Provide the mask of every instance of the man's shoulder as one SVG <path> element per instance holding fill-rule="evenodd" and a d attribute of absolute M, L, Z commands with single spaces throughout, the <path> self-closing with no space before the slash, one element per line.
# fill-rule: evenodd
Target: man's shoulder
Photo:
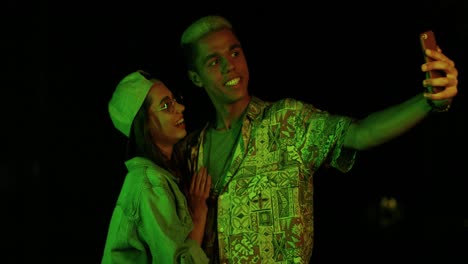
<path fill-rule="evenodd" d="M 283 98 L 273 101 L 267 101 L 260 99 L 256 97 L 253 97 L 253 101 L 255 105 L 259 108 L 269 111 L 270 110 L 275 111 L 283 109 L 297 109 L 301 108 L 305 106 L 309 106 L 312 107 L 312 105 L 298 99 L 289 97 Z"/>

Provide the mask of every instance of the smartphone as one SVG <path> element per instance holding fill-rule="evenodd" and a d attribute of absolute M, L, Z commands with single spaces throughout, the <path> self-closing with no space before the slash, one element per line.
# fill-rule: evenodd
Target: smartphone
<path fill-rule="evenodd" d="M 425 49 L 437 50 L 437 44 L 434 32 L 431 30 L 427 30 L 429 31 L 422 32 L 420 35 L 420 39 L 421 47 L 422 49 L 425 62 L 430 62 L 434 60 L 425 54 Z M 426 72 L 426 79 L 432 78 L 445 77 L 445 72 L 438 70 L 432 70 L 428 72 Z M 441 90 L 441 87 L 427 87 L 428 91 L 435 93 Z"/>

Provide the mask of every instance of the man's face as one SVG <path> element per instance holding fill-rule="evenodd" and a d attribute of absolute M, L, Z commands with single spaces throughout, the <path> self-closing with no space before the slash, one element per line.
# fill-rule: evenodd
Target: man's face
<path fill-rule="evenodd" d="M 189 72 L 190 77 L 194 84 L 200 87 L 204 87 L 212 101 L 223 104 L 229 104 L 248 96 L 248 89 L 249 73 L 247 63 L 239 41 L 230 29 L 224 29 L 209 34 L 198 41 L 196 48 L 196 55 L 195 64 L 196 72 Z"/>

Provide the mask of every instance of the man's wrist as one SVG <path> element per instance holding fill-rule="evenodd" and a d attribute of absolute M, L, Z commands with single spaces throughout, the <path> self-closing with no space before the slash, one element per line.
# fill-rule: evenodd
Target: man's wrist
<path fill-rule="evenodd" d="M 431 112 L 437 112 L 435 113 L 445 112 L 449 111 L 449 110 L 451 106 L 451 101 L 447 100 L 443 100 L 439 102 L 435 102 L 435 101 L 428 98 L 426 101 L 431 108 Z"/>

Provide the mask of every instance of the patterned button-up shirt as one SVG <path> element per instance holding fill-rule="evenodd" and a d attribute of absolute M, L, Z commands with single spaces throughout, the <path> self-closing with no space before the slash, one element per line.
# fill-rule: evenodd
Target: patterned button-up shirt
<path fill-rule="evenodd" d="M 313 242 L 313 175 L 321 166 L 330 166 L 345 172 L 352 168 L 356 154 L 355 150 L 342 149 L 345 134 L 353 119 L 344 116 L 332 115 L 309 104 L 290 98 L 271 103 L 252 97 L 243 120 L 241 138 L 235 148 L 232 162 L 225 178 L 224 187 L 218 198 L 214 208 L 210 208 L 217 216 L 216 230 L 210 230 L 210 221 L 207 225 L 207 231 L 218 235 L 219 263 L 308 263 L 312 254 Z M 195 169 L 206 164 L 203 158 L 203 142 L 206 133 L 207 125 L 199 135 L 198 143 L 191 148 L 191 164 Z"/>

